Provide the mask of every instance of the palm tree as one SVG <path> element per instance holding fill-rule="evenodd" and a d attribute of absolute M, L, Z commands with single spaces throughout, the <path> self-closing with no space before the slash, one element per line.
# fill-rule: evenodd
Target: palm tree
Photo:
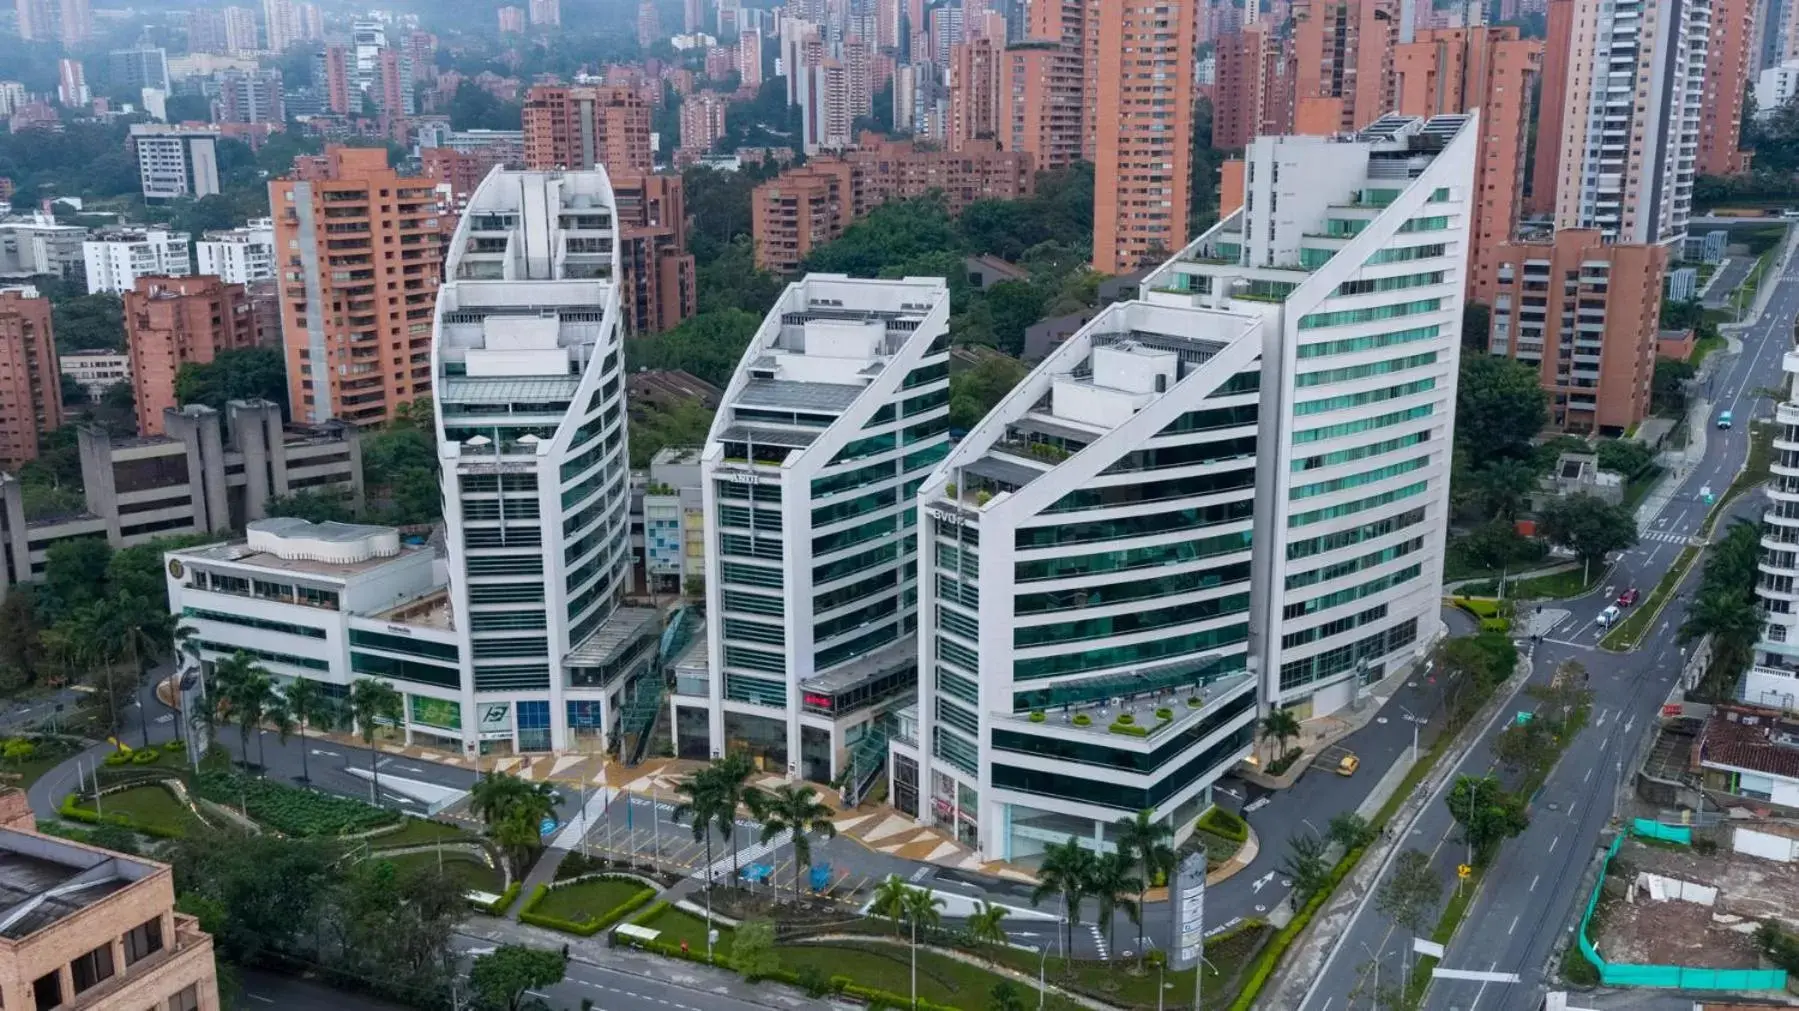
<path fill-rule="evenodd" d="M 945 905 L 945 900 L 928 889 L 908 887 L 902 903 L 904 913 L 911 927 L 911 1003 L 913 1008 L 917 1007 L 917 988 L 916 984 L 918 932 L 922 923 L 927 930 L 936 928 L 941 922 L 940 908 Z"/>
<path fill-rule="evenodd" d="M 1144 903 L 1146 890 L 1159 873 L 1166 879 L 1171 878 L 1176 856 L 1170 845 L 1174 828 L 1170 821 L 1153 822 L 1154 810 L 1146 808 L 1134 815 L 1114 822 L 1114 836 L 1118 851 L 1134 860 L 1140 887 L 1137 903 L 1140 912 Z M 1137 917 L 1139 964 L 1140 970 L 1145 947 L 1141 914 Z"/>
<path fill-rule="evenodd" d="M 796 903 L 800 897 L 802 871 L 810 869 L 811 852 L 809 834 L 816 833 L 827 839 L 836 836 L 836 830 L 831 818 L 835 812 L 827 805 L 818 800 L 816 790 L 808 785 L 783 784 L 768 794 L 751 794 L 759 799 L 751 802 L 761 808 L 757 813 L 763 820 L 761 838 L 764 843 L 784 832 L 791 832 L 795 859 L 794 884 Z"/>
<path fill-rule="evenodd" d="M 1290 711 L 1279 707 L 1271 709 L 1263 718 L 1260 724 L 1264 742 L 1271 738 L 1277 741 L 1281 754 L 1270 761 L 1270 765 L 1280 757 L 1285 757 L 1287 740 L 1299 735 L 1301 729 L 1297 720 Z"/>
<path fill-rule="evenodd" d="M 130 593 L 125 593 L 107 603 L 125 651 L 131 658 L 131 678 L 134 688 L 142 682 L 146 662 L 160 655 L 165 645 L 173 636 L 177 618 L 162 607 L 157 607 L 144 597 Z M 149 746 L 147 708 L 140 707 L 142 741 L 144 748 Z"/>
<path fill-rule="evenodd" d="M 1107 935 L 1107 950 L 1114 950 L 1115 914 L 1121 908 L 1140 930 L 1142 923 L 1139 903 L 1130 896 L 1144 892 L 1144 882 L 1132 873 L 1135 861 L 1130 853 L 1114 852 L 1101 855 L 1093 861 L 1093 869 L 1089 883 L 1091 891 L 1097 900 L 1098 921 L 1104 925 Z"/>
<path fill-rule="evenodd" d="M 247 769 L 249 763 L 249 735 L 258 726 L 273 695 L 272 685 L 268 673 L 247 654 L 240 651 L 215 663 L 212 687 L 218 701 L 229 707 L 231 719 L 239 729 L 241 761 Z"/>
<path fill-rule="evenodd" d="M 274 695 L 264 714 L 264 723 L 277 731 L 279 743 L 284 747 L 296 728 L 296 720 L 288 704 L 278 695 Z M 259 733 L 259 758 L 263 739 Z"/>
<path fill-rule="evenodd" d="M 302 767 L 302 782 L 310 782 L 306 732 L 308 724 L 316 720 L 329 724 L 332 707 L 330 698 L 319 683 L 306 678 L 294 678 L 284 692 L 285 706 L 297 723 L 301 743 Z"/>
<path fill-rule="evenodd" d="M 1064 924 L 1066 931 L 1066 952 L 1072 956 L 1072 930 L 1079 923 L 1081 901 L 1090 895 L 1095 861 L 1094 854 L 1080 844 L 1076 837 L 1070 836 L 1064 843 L 1047 845 L 1038 874 L 1039 882 L 1031 895 L 1032 905 L 1039 905 L 1042 899 L 1051 895 L 1060 895 L 1064 904 Z"/>
<path fill-rule="evenodd" d="M 483 820 L 489 835 L 506 851 L 516 870 L 522 872 L 529 854 L 542 842 L 539 828 L 545 819 L 554 816 L 554 789 L 549 783 L 534 783 L 506 773 L 489 772 L 477 781 L 470 792 L 470 810 Z"/>
<path fill-rule="evenodd" d="M 895 935 L 899 933 L 899 925 L 904 916 L 906 895 L 911 889 L 904 879 L 895 874 L 890 874 L 877 885 L 870 908 L 871 912 L 875 915 L 890 919 L 893 924 Z"/>
<path fill-rule="evenodd" d="M 1006 907 L 995 905 L 983 899 L 977 901 L 977 910 L 966 919 L 968 937 L 977 944 L 1005 945 L 1008 941 L 1008 935 L 1002 924 L 1003 920 L 1007 913 Z"/>
<path fill-rule="evenodd" d="M 737 812 L 740 807 L 757 810 L 762 803 L 766 793 L 747 781 L 756 770 L 749 758 L 741 753 L 735 753 L 713 762 L 707 770 L 715 777 L 714 785 L 719 794 L 720 802 L 714 813 L 714 823 L 724 842 L 731 850 L 733 866 L 732 881 L 734 885 L 740 880 L 740 854 L 734 842 Z"/>
<path fill-rule="evenodd" d="M 373 746 L 378 721 L 383 719 L 397 723 L 402 717 L 402 700 L 400 694 L 388 683 L 364 676 L 352 683 L 349 698 L 349 709 L 361 737 L 370 753 L 371 801 L 379 807 L 378 780 L 378 752 Z"/>
<path fill-rule="evenodd" d="M 712 768 L 708 767 L 687 777 L 677 784 L 676 791 L 683 798 L 674 808 L 670 819 L 677 823 L 685 819 L 689 820 L 694 840 L 705 845 L 706 891 L 709 920 L 713 885 L 712 828 L 721 813 L 725 800 Z M 734 822 L 735 810 L 722 810 L 723 815 Z"/>
<path fill-rule="evenodd" d="M 1683 642 L 1711 635 L 1718 667 L 1732 670 L 1739 669 L 1750 659 L 1754 644 L 1761 632 L 1763 619 L 1757 605 L 1736 587 L 1702 587 L 1696 594 L 1686 618 L 1678 632 Z"/>

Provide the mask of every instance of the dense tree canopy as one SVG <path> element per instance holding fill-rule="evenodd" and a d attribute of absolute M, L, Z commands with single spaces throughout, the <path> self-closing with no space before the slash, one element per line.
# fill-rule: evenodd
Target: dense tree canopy
<path fill-rule="evenodd" d="M 1548 421 L 1547 400 L 1536 369 L 1515 360 L 1479 354 L 1462 356 L 1456 406 L 1456 437 L 1472 460 L 1484 462 L 1505 458 L 1518 458 L 1530 455 L 1531 442 Z"/>
<path fill-rule="evenodd" d="M 277 347 L 247 347 L 220 351 L 210 363 L 185 362 L 175 376 L 175 400 L 181 404 L 202 404 L 223 412 L 228 401 L 258 398 L 280 404 L 285 418 L 289 413 L 284 351 Z"/>
<path fill-rule="evenodd" d="M 626 342 L 626 368 L 633 372 L 643 369 L 680 369 L 721 388 L 728 383 L 762 318 L 760 314 L 732 308 L 699 314 L 664 333 L 633 338 Z"/>

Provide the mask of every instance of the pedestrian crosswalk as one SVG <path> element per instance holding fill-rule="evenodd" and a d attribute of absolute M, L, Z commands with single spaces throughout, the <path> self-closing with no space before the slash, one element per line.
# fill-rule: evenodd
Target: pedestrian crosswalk
<path fill-rule="evenodd" d="M 766 842 L 757 842 L 740 850 L 735 856 L 728 852 L 706 868 L 696 871 L 690 876 L 697 879 L 710 876 L 716 879 L 720 877 L 728 878 L 734 866 L 746 867 L 790 842 L 792 837 L 790 832 L 782 832 Z"/>
<path fill-rule="evenodd" d="M 1665 543 L 1686 545 L 1691 538 L 1691 534 L 1657 530 L 1643 531 L 1639 536 L 1639 540 L 1654 541 Z"/>

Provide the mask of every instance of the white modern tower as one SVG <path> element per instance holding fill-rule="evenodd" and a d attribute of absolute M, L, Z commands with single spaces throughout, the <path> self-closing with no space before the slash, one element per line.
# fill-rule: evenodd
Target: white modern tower
<path fill-rule="evenodd" d="M 894 792 L 990 859 L 1029 859 L 1071 835 L 1106 846 L 1111 823 L 1149 807 L 1187 829 L 1209 800 L 1211 784 L 1249 751 L 1258 700 L 1250 659 L 1253 619 L 1252 574 L 1259 446 L 1266 437 L 1258 405 L 1264 322 L 1256 315 L 1130 302 L 1111 305 L 1049 356 L 962 440 L 921 487 L 920 704 L 892 746 Z"/>
<path fill-rule="evenodd" d="M 1799 376 L 1799 348 L 1785 353 L 1783 361 L 1789 396 L 1776 407 L 1774 449 L 1766 490 L 1770 501 L 1763 514 L 1761 537 L 1762 552 L 1757 590 L 1764 623 L 1756 648 L 1756 661 L 1745 675 L 1742 694 L 1744 702 L 1786 710 L 1799 710 L 1799 388 L 1792 385 Z"/>
<path fill-rule="evenodd" d="M 1162 304 L 1201 305 L 1261 315 L 1265 342 L 1261 407 L 1276 432 L 1262 455 L 1258 493 L 1258 591 L 1269 598 L 1258 628 L 1263 668 L 1263 706 L 1293 707 L 1301 719 L 1333 712 L 1422 653 L 1440 632 L 1439 601 L 1477 123 L 1472 116 L 1386 117 L 1353 138 L 1263 137 L 1246 151 L 1244 205 L 1142 282 L 1147 299 Z"/>
<path fill-rule="evenodd" d="M 837 275 L 811 275 L 787 287 L 750 343 L 724 395 L 702 455 L 709 673 L 706 698 L 675 698 L 677 744 L 682 754 L 746 753 L 769 771 L 822 782 L 838 780 L 851 753 L 869 755 L 868 767 L 878 770 L 886 752 L 881 716 L 916 686 L 917 542 L 914 498 L 919 482 L 948 451 L 948 290 L 942 279 L 856 280 Z"/>
<path fill-rule="evenodd" d="M 460 656 L 466 741 L 507 742 L 520 751 L 602 748 L 616 725 L 618 708 L 642 673 L 643 637 L 655 635 L 654 613 L 616 607 L 629 566 L 628 479 L 619 315 L 617 228 L 612 189 L 603 170 L 576 172 L 493 172 L 478 186 L 454 236 L 437 302 L 433 361 L 452 600 Z"/>
<path fill-rule="evenodd" d="M 1712 0 L 1576 0 L 1573 12 L 1561 138 L 1538 138 L 1538 143 L 1559 143 L 1556 225 L 1563 228 L 1597 228 L 1619 243 L 1677 243 L 1685 238 L 1691 213 L 1701 119 L 1705 114 L 1705 74 L 1712 20 Z"/>

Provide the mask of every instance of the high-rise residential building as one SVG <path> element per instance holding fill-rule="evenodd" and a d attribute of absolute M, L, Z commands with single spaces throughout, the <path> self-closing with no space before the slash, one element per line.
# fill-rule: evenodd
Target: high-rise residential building
<path fill-rule="evenodd" d="M 669 329 L 697 312 L 697 287 L 694 257 L 687 250 L 685 239 L 684 193 L 680 174 L 620 172 L 610 176 L 618 237 L 620 270 L 614 281 L 619 292 L 620 320 L 628 335 L 649 335 Z"/>
<path fill-rule="evenodd" d="M 706 27 L 706 20 L 704 10 L 706 0 L 682 0 L 683 18 L 683 31 L 687 33 L 701 32 Z"/>
<path fill-rule="evenodd" d="M 413 65 L 410 57 L 402 51 L 394 48 L 382 48 L 377 55 L 376 77 L 371 90 L 377 109 L 384 115 L 390 117 L 411 116 L 415 111 Z"/>
<path fill-rule="evenodd" d="M 250 220 L 245 227 L 228 230 L 208 231 L 195 245 L 197 274 L 214 276 L 229 284 L 245 285 L 274 277 L 274 232 L 272 219 L 265 218 Z"/>
<path fill-rule="evenodd" d="M 55 38 L 58 28 L 56 22 L 56 7 L 52 0 L 15 0 L 16 27 L 20 38 L 26 41 L 49 41 Z"/>
<path fill-rule="evenodd" d="M 1259 473 L 1269 476 L 1257 493 L 1257 561 L 1268 568 L 1261 616 L 1263 706 L 1298 707 L 1300 718 L 1332 712 L 1356 698 L 1365 685 L 1394 673 L 1436 637 L 1461 318 L 1479 124 L 1472 114 L 1425 119 L 1388 115 L 1351 139 L 1295 136 L 1256 139 L 1246 151 L 1243 194 L 1235 211 L 1141 283 L 1146 298 L 1157 303 L 1202 305 L 1262 317 L 1266 338 L 1260 386 L 1267 432 L 1257 451 Z"/>
<path fill-rule="evenodd" d="M 261 70 L 250 72 L 231 70 L 218 75 L 216 79 L 219 93 L 215 106 L 215 121 L 221 123 L 248 123 L 286 124 L 285 106 L 281 75 L 278 70 Z"/>
<path fill-rule="evenodd" d="M 59 362 L 55 345 L 50 301 L 32 287 L 0 288 L 0 402 L 8 405 L 6 413 L 0 415 L 0 466 L 9 471 L 37 458 L 40 436 L 61 427 L 64 421 Z"/>
<path fill-rule="evenodd" d="M 97 233 L 82 243 L 88 294 L 104 292 L 121 295 L 135 286 L 138 278 L 146 276 L 185 276 L 192 273 L 188 233 L 153 229 L 116 229 Z"/>
<path fill-rule="evenodd" d="M 220 135 L 216 130 L 181 127 L 152 123 L 132 124 L 129 130 L 130 145 L 134 148 L 140 174 L 141 190 L 145 201 L 165 201 L 185 197 L 198 198 L 219 193 L 220 187 L 216 155 L 216 145 Z"/>
<path fill-rule="evenodd" d="M 653 172 L 651 103 L 637 86 L 609 85 L 536 85 L 529 89 L 522 114 L 526 164 L 532 168 L 586 170 L 602 165 L 610 172 Z"/>
<path fill-rule="evenodd" d="M 853 143 L 853 126 L 855 117 L 851 107 L 851 72 L 841 60 L 827 58 L 816 66 L 805 68 L 800 77 L 803 83 L 800 99 L 802 126 L 802 149 L 810 157 L 826 151 L 841 151 Z"/>
<path fill-rule="evenodd" d="M 265 46 L 270 52 L 282 53 L 302 37 L 299 19 L 293 0 L 262 0 L 263 26 Z"/>
<path fill-rule="evenodd" d="M 221 1011 L 212 940 L 193 917 L 176 910 L 174 874 L 167 864 L 39 833 L 26 795 L 14 786 L 0 792 L 0 883 L 15 921 L 0 939 L 0 1001 L 10 1008 L 148 1008 L 173 1011 Z M 22 534 L 14 544 L 24 547 Z"/>
<path fill-rule="evenodd" d="M 726 135 L 726 111 L 731 103 L 728 97 L 719 93 L 707 91 L 690 95 L 682 102 L 679 112 L 680 136 L 680 152 L 690 157 L 709 153 L 715 143 Z"/>
<path fill-rule="evenodd" d="M 10 117 L 16 110 L 21 109 L 30 102 L 29 95 L 22 82 L 6 80 L 0 80 L 0 117 Z M 6 199 L 11 199 L 9 193 Z"/>
<path fill-rule="evenodd" d="M 746 88 L 759 89 L 763 81 L 763 38 L 759 32 L 746 32 L 739 35 L 736 47 L 736 67 L 740 76 L 740 86 Z"/>
<path fill-rule="evenodd" d="M 522 131 L 446 131 L 439 142 L 432 144 L 421 138 L 421 158 L 425 175 L 436 180 L 449 183 L 453 197 L 459 203 L 467 200 L 490 171 L 497 166 L 518 169 L 524 165 Z"/>
<path fill-rule="evenodd" d="M 1711 0 L 1710 36 L 1704 57 L 1704 84 L 1695 170 L 1699 175 L 1732 176 L 1749 170 L 1749 153 L 1739 148 L 1743 98 L 1755 75 L 1755 55 L 1752 51 L 1755 0 Z"/>
<path fill-rule="evenodd" d="M 770 772 L 827 784 L 844 773 L 885 767 L 884 713 L 917 687 L 917 523 L 912 490 L 948 452 L 948 289 L 942 279 L 858 280 L 838 275 L 811 275 L 787 287 L 752 340 L 722 399 L 703 453 L 701 467 L 705 512 L 708 673 L 702 695 L 674 697 L 677 748 L 691 754 L 745 753 Z"/>
<path fill-rule="evenodd" d="M 1293 130 L 1303 134 L 1331 134 L 1359 129 L 1392 110 L 1392 59 L 1398 33 L 1400 4 L 1394 0 L 1294 0 L 1292 41 L 1294 76 Z"/>
<path fill-rule="evenodd" d="M 164 435 L 164 411 L 181 407 L 175 395 L 176 375 L 184 364 L 208 364 L 223 350 L 253 346 L 255 334 L 249 303 L 243 285 L 226 283 L 212 276 L 191 277 L 142 277 L 122 299 L 138 433 L 143 436 Z"/>
<path fill-rule="evenodd" d="M 639 0 L 636 22 L 636 33 L 639 46 L 646 49 L 663 37 L 656 0 Z"/>
<path fill-rule="evenodd" d="M 1764 486 L 1768 501 L 1761 514 L 1759 574 L 1755 591 L 1762 621 L 1755 645 L 1754 662 L 1743 675 L 1740 697 L 1744 703 L 1791 712 L 1799 708 L 1799 661 L 1794 656 L 1799 639 L 1799 608 L 1795 608 L 1794 589 L 1799 573 L 1799 511 L 1799 464 L 1792 447 L 1799 443 L 1799 354 L 1789 350 L 1782 357 L 1783 377 L 1775 385 L 1784 386 L 1788 394 L 1776 404 L 1770 476 Z"/>
<path fill-rule="evenodd" d="M 1004 112 L 1005 52 L 1003 39 L 980 35 L 953 46 L 950 54 L 949 77 L 950 111 L 949 143 L 952 150 L 961 150 L 965 142 L 973 139 L 1006 140 Z"/>
<path fill-rule="evenodd" d="M 752 223 L 757 267 L 780 275 L 795 272 L 812 249 L 840 235 L 852 208 L 852 170 L 847 163 L 817 158 L 806 165 L 783 172 L 778 177 L 758 185 L 752 192 Z"/>
<path fill-rule="evenodd" d="M 1058 170 L 1083 159 L 1082 65 L 1079 51 L 1071 49 L 1059 39 L 1029 39 L 1009 45 L 1004 52 L 1004 78 L 1001 88 L 1003 127 L 999 140 L 1007 150 L 1029 153 L 1038 169 Z"/>
<path fill-rule="evenodd" d="M 261 48 L 255 10 L 245 7 L 231 6 L 223 9 L 225 52 L 234 55 L 253 53 Z"/>
<path fill-rule="evenodd" d="M 1293 97 L 1282 41 L 1267 23 L 1244 24 L 1240 31 L 1218 38 L 1215 49 L 1216 60 L 1211 145 L 1218 149 L 1244 148 L 1255 136 L 1291 133 Z"/>
<path fill-rule="evenodd" d="M 63 58 L 58 61 L 59 70 L 58 101 L 63 106 L 72 108 L 86 105 L 90 99 L 89 89 L 85 80 L 85 72 L 82 63 L 77 59 Z"/>
<path fill-rule="evenodd" d="M 1573 22 L 1577 0 L 1545 0 L 1546 42 L 1538 92 L 1538 111 L 1533 155 L 1530 170 L 1530 188 L 1524 203 L 1525 214 L 1535 217 L 1552 217 L 1556 215 L 1564 115 L 1573 55 L 1569 49 L 1573 36 Z"/>
<path fill-rule="evenodd" d="M 529 0 L 529 20 L 531 25 L 538 26 L 556 27 L 561 25 L 561 0 Z"/>
<path fill-rule="evenodd" d="M 225 17 L 222 9 L 202 8 L 186 12 L 188 52 L 193 53 L 227 53 Z"/>
<path fill-rule="evenodd" d="M 335 115 L 348 115 L 361 110 L 360 96 L 354 88 L 352 79 L 353 61 L 347 48 L 340 45 L 328 45 L 316 54 L 313 66 L 313 82 L 322 99 L 326 111 Z"/>
<path fill-rule="evenodd" d="M 1095 168 L 1093 269 L 1110 274 L 1127 273 L 1162 259 L 1187 243 L 1193 116 L 1194 27 L 1198 0 L 1119 0 L 1100 5 L 1098 111 L 1103 128 L 1099 130 Z"/>
<path fill-rule="evenodd" d="M 646 666 L 635 662 L 638 629 L 658 619 L 654 610 L 618 607 L 632 562 L 627 517 L 630 502 L 614 201 L 605 172 L 506 172 L 493 174 L 476 190 L 452 242 L 437 314 L 433 364 L 441 379 L 436 401 L 450 576 L 464 712 L 497 712 L 521 751 L 572 749 L 606 750 L 618 725 L 620 705 L 632 701 Z M 508 416 L 493 409 L 528 393 L 531 410 Z"/>
<path fill-rule="evenodd" d="M 1510 241 L 1522 212 L 1532 90 L 1541 66 L 1543 42 L 1520 39 L 1517 27 L 1482 27 L 1418 31 L 1412 41 L 1395 47 L 1395 87 L 1397 112 L 1418 116 L 1479 112 L 1481 128 L 1477 142 L 1475 191 L 1467 271 L 1468 297 L 1490 305 L 1497 288 L 1496 248 Z"/>
<path fill-rule="evenodd" d="M 165 49 L 157 47 L 140 46 L 135 48 L 110 51 L 108 55 L 108 82 L 116 90 L 127 90 L 134 93 L 146 88 L 167 92 L 169 88 L 169 76 Z"/>
<path fill-rule="evenodd" d="M 63 47 L 73 47 L 87 43 L 92 39 L 94 32 L 93 18 L 88 0 L 57 0 L 57 36 Z"/>
<path fill-rule="evenodd" d="M 526 13 L 524 9 L 516 6 L 507 5 L 499 8 L 497 14 L 499 31 L 503 34 L 524 34 L 526 27 Z"/>
<path fill-rule="evenodd" d="M 329 146 L 323 155 L 298 157 L 290 176 L 270 182 L 291 413 L 296 420 L 318 424 L 335 419 L 360 425 L 388 419 L 397 407 L 431 391 L 430 339 L 442 251 L 439 211 L 431 180 L 400 176 L 388 166 L 386 149 Z"/>
<path fill-rule="evenodd" d="M 1553 190 L 1555 224 L 1561 228 L 1596 228 L 1615 241 L 1625 243 L 1672 243 L 1684 240 L 1690 215 L 1701 119 L 1705 116 L 1706 57 L 1711 33 L 1712 0 L 1666 6 L 1635 0 L 1551 0 L 1542 108 L 1555 98 L 1557 115 L 1545 114 L 1537 130 L 1538 161 L 1533 179 L 1537 199 L 1545 198 L 1544 186 Z M 1555 151 L 1553 170 L 1546 173 L 1543 152 Z M 1546 77 L 1558 68 L 1566 73 L 1558 85 Z"/>
<path fill-rule="evenodd" d="M 93 32 L 92 18 L 88 0 L 15 0 L 18 32 L 21 38 L 28 41 L 57 41 L 67 48 L 85 43 L 91 39 Z"/>
<path fill-rule="evenodd" d="M 1566 431 L 1620 436 L 1648 416 L 1659 329 L 1659 313 L 1669 250 L 1660 245 L 1614 243 L 1594 229 L 1563 229 L 1496 246 L 1490 256 L 1497 267 L 1489 342 L 1490 353 L 1513 358 L 1539 370 L 1541 385 L 1550 393 L 1551 423 Z"/>

